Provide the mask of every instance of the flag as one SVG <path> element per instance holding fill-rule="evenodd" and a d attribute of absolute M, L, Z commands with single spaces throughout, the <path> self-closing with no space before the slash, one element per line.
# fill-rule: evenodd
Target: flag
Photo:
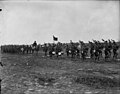
<path fill-rule="evenodd" d="M 54 41 L 58 41 L 58 38 L 53 35 L 53 39 Z"/>
<path fill-rule="evenodd" d="M 102 41 L 105 41 L 103 38 Z"/>

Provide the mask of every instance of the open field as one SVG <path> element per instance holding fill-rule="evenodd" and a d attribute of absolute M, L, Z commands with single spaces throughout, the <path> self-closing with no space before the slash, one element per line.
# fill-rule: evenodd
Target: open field
<path fill-rule="evenodd" d="M 93 61 L 88 59 L 84 61 L 80 59 L 76 59 L 66 58 L 62 57 L 58 59 L 56 58 L 42 57 L 43 54 L 37 54 L 39 55 L 33 54 L 24 55 L 10 54 L 2 54 L 2 60 L 4 67 L 0 67 L 1 69 L 1 78 L 3 79 L 1 85 L 2 85 L 2 89 L 1 94 L 120 94 L 120 61 L 110 61 L 106 62 L 103 60 L 96 62 Z"/>

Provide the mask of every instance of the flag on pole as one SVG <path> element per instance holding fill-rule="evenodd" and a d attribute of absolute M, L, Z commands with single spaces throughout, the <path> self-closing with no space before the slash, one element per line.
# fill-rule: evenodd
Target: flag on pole
<path fill-rule="evenodd" d="M 105 41 L 103 38 L 102 41 Z"/>
<path fill-rule="evenodd" d="M 53 35 L 53 39 L 54 41 L 58 41 L 58 38 Z"/>

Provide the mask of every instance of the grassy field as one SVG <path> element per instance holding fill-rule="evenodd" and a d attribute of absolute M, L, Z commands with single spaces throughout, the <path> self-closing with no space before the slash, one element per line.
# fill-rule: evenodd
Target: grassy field
<path fill-rule="evenodd" d="M 37 54 L 39 55 L 33 54 L 34 55 L 29 54 L 27 55 L 7 54 L 2 54 L 2 60 L 4 67 L 0 67 L 1 71 L 1 78 L 3 79 L 1 85 L 2 85 L 2 89 L 1 94 L 120 94 L 120 61 L 113 61 L 115 60 L 105 62 L 104 60 L 98 61 L 100 62 L 95 62 L 89 59 L 83 61 L 80 59 L 75 59 L 60 57 L 62 58 L 53 58 L 45 57 L 41 56 L 44 54 Z"/>

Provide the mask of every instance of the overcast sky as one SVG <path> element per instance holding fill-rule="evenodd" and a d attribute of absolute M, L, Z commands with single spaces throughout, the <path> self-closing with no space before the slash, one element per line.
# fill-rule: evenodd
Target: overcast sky
<path fill-rule="evenodd" d="M 86 42 L 89 40 L 95 39 L 99 40 L 104 39 L 113 39 L 118 40 L 119 38 L 119 5 L 118 1 L 89 1 L 54 1 L 35 1 L 27 0 L 25 1 L 0 1 L 0 6 L 3 10 L 0 14 L 0 40 L 1 44 L 23 44 L 23 43 L 27 44 L 31 44 L 35 40 L 39 43 L 49 42 L 53 42 L 53 38 L 52 37 L 53 35 L 57 36 L 60 42 L 69 42 L 70 40 L 77 41 L 82 40 Z"/>

